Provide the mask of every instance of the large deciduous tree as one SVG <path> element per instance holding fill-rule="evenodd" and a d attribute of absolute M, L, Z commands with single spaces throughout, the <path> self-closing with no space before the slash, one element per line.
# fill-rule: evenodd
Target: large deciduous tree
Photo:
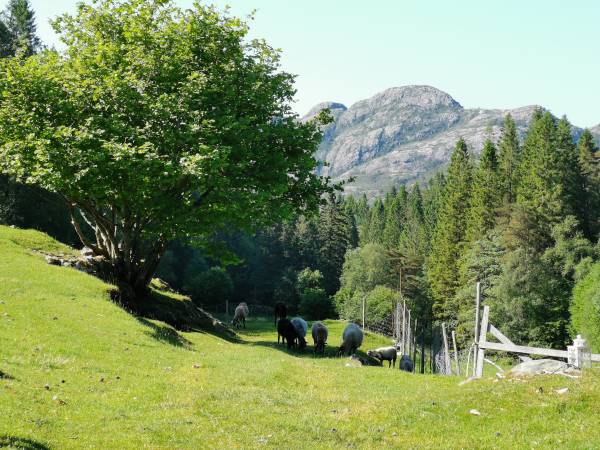
<path fill-rule="evenodd" d="M 91 5 L 79 4 L 76 15 L 64 15 L 53 23 L 65 46 L 65 52 L 48 51 L 29 57 L 9 58 L 0 62 L 0 169 L 22 180 L 61 194 L 69 206 L 74 226 L 84 244 L 109 261 L 126 299 L 141 299 L 169 241 L 180 237 L 197 236 L 208 238 L 215 230 L 226 228 L 248 229 L 276 221 L 299 211 L 317 210 L 324 193 L 334 190 L 314 170 L 317 164 L 312 155 L 320 141 L 319 123 L 302 124 L 290 110 L 294 77 L 279 70 L 279 53 L 260 40 L 249 40 L 247 23 L 218 10 L 195 3 L 191 9 L 181 10 L 167 0 L 100 0 Z M 94 239 L 89 239 L 86 224 L 93 232 Z"/>

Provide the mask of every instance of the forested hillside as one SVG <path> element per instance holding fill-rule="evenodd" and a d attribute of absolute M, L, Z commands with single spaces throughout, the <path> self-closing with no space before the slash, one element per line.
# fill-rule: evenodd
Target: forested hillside
<path fill-rule="evenodd" d="M 460 340 L 466 339 L 472 324 L 474 284 L 481 281 L 486 302 L 492 307 L 493 321 L 517 342 L 564 347 L 574 333 L 583 329 L 591 339 L 598 329 L 592 311 L 599 311 L 598 300 L 582 294 L 597 286 L 598 237 L 600 230 L 600 158 L 594 131 L 575 129 L 565 118 L 557 119 L 543 109 L 519 109 L 517 121 L 508 113 L 500 126 L 497 110 L 489 132 L 481 132 L 485 118 L 468 113 L 448 95 L 425 86 L 389 90 L 372 101 L 362 102 L 349 109 L 335 102 L 321 105 L 301 121 L 282 104 L 260 105 L 259 100 L 239 108 L 259 108 L 261 127 L 289 144 L 289 154 L 281 155 L 275 141 L 243 120 L 235 126 L 245 130 L 238 144 L 258 152 L 252 156 L 242 151 L 234 158 L 193 160 L 201 166 L 190 169 L 187 148 L 173 150 L 169 138 L 153 134 L 144 126 L 133 131 L 175 153 L 167 163 L 159 154 L 138 174 L 135 150 L 115 178 L 113 166 L 99 167 L 85 139 L 78 141 L 80 158 L 70 158 L 73 168 L 65 168 L 55 156 L 18 159 L 29 168 L 12 163 L 31 150 L 12 114 L 42 114 L 36 105 L 51 103 L 51 90 L 40 90 L 43 95 L 21 110 L 28 90 L 29 66 L 13 62 L 20 57 L 32 57 L 36 64 L 48 64 L 49 53 L 35 59 L 41 45 L 35 34 L 34 16 L 26 1 L 10 2 L 2 43 L 6 86 L 2 127 L 5 137 L 0 195 L 0 223 L 42 230 L 70 245 L 85 241 L 110 260 L 117 271 L 129 266 L 143 268 L 143 288 L 158 264 L 157 275 L 210 311 L 224 311 L 226 302 L 244 301 L 269 306 L 281 300 L 310 319 L 338 316 L 357 321 L 363 299 L 376 317 L 385 317 L 402 295 L 423 327 L 442 320 L 457 328 Z M 391 117 L 401 125 L 394 136 L 402 142 L 414 141 L 465 125 L 466 113 L 476 133 L 457 140 L 447 169 L 440 169 L 423 183 L 403 184 L 399 177 L 385 194 L 371 198 L 372 191 L 342 195 L 319 171 L 343 171 L 341 159 L 328 167 L 319 166 L 307 149 L 323 141 L 315 156 L 327 160 L 334 131 L 363 123 L 373 113 L 379 126 Z M 291 95 L 289 78 L 274 76 L 276 59 L 266 58 L 253 68 Z M 226 169 L 239 176 L 210 178 L 213 185 L 200 193 L 189 177 Z M 200 125 L 191 127 L 184 139 L 239 139 L 239 135 L 219 135 L 220 129 L 207 132 Z M 81 128 L 96 120 L 114 126 L 119 116 L 98 110 Z M 137 92 L 145 96 L 126 106 L 133 115 L 155 96 Z M 362 154 L 360 161 L 393 154 L 390 146 Z M 80 19 L 84 27 L 102 27 L 84 10 Z M 169 102 L 153 106 L 193 119 Z M 113 79 L 103 79 L 107 98 L 120 99 L 112 95 Z M 118 153 L 114 161 L 123 162 L 121 153 L 99 138 L 97 145 Z M 250 180 L 237 159 L 243 156 L 253 171 Z M 96 64 L 95 56 L 76 52 L 84 64 Z M 311 119 L 324 107 L 328 107 L 333 123 L 322 117 Z M 194 217 L 200 207 L 207 208 L 206 225 Z M 240 47 L 245 27 L 229 36 Z M 276 161 L 283 176 L 265 176 Z M 75 64 L 67 69 L 84 78 L 90 75 Z M 173 186 L 186 189 L 174 204 Z M 274 112 L 285 115 L 285 122 L 272 122 Z M 45 148 L 44 129 L 40 129 L 39 148 Z M 151 108 L 143 113 L 142 121 L 155 116 Z M 226 115 L 212 118 L 225 124 L 232 116 Z M 158 70 L 163 70 L 160 53 L 155 55 Z M 150 37 L 161 42 L 165 37 L 158 31 Z M 73 151 L 61 143 L 54 152 Z M 150 224 L 150 228 L 136 235 L 133 231 Z M 57 136 L 64 132 L 63 124 L 56 126 Z M 99 170 L 97 176 L 90 175 L 89 166 Z M 140 84 L 148 74 L 140 70 Z M 182 165 L 173 173 L 173 161 Z M 291 178 L 285 166 L 297 172 Z M 155 187 L 161 179 L 166 190 Z M 77 26 L 64 32 L 79 33 Z M 36 82 L 49 82 L 43 75 Z M 207 100 L 216 98 L 207 90 Z"/>

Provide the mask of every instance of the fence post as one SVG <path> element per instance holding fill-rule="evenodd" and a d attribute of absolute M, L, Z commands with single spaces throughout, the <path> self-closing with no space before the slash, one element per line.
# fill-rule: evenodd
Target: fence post
<path fill-rule="evenodd" d="M 226 316 L 227 317 L 229 317 L 229 302 L 230 301 L 226 300 L 226 304 L 225 306 L 226 312 L 225 310 Z"/>
<path fill-rule="evenodd" d="M 421 374 L 425 374 L 425 338 L 426 326 L 422 328 L 421 341 L 421 365 L 420 370 Z"/>
<path fill-rule="evenodd" d="M 473 350 L 473 373 L 475 376 L 475 372 L 477 363 L 478 350 L 479 328 L 480 315 L 481 301 L 481 295 L 480 282 L 476 282 L 476 301 L 475 318 L 474 341 L 475 344 Z"/>
<path fill-rule="evenodd" d="M 486 340 L 486 336 L 489 322 L 489 306 L 485 305 L 483 310 L 483 314 L 481 322 L 480 333 L 478 341 L 478 349 L 477 358 L 475 363 L 476 367 L 476 372 L 475 376 L 478 378 L 481 378 L 483 374 L 483 366 L 485 354 L 485 350 L 479 347 L 480 344 L 485 344 Z"/>
<path fill-rule="evenodd" d="M 454 357 L 456 366 L 457 374 L 459 376 L 461 375 L 457 349 L 456 338 L 456 334 L 454 329 L 451 333 L 452 337 L 454 353 Z"/>
<path fill-rule="evenodd" d="M 365 329 L 365 323 L 366 311 L 365 313 L 366 307 L 366 295 L 364 295 L 362 299 L 362 328 Z"/>
<path fill-rule="evenodd" d="M 446 323 L 442 322 L 442 331 L 444 350 L 444 362 L 446 375 L 452 374 L 451 373 L 451 365 L 449 351 L 449 346 L 448 341 L 445 324 Z"/>
<path fill-rule="evenodd" d="M 405 301 L 403 296 L 402 299 L 402 354 L 405 355 L 406 353 L 406 299 Z"/>
<path fill-rule="evenodd" d="M 412 338 L 411 342 L 413 346 L 412 354 L 413 356 L 412 361 L 413 359 L 413 373 L 416 373 L 416 362 L 417 342 L 417 324 L 418 320 L 419 319 L 415 318 L 414 325 L 413 333 L 412 334 Z"/>

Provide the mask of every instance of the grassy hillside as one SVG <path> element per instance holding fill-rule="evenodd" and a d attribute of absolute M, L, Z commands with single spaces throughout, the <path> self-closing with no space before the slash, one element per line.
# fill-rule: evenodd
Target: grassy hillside
<path fill-rule="evenodd" d="M 161 322 L 133 317 L 109 301 L 108 285 L 76 270 L 47 265 L 38 251 L 70 253 L 69 249 L 39 233 L 0 227 L 0 446 L 20 448 L 221 448 L 590 448 L 600 446 L 600 375 L 590 370 L 580 381 L 548 376 L 525 382 L 482 380 L 458 387 L 458 378 L 414 375 L 378 367 L 345 367 L 346 360 L 332 357 L 313 358 L 310 351 L 298 356 L 275 344 L 276 338 L 271 322 L 250 320 L 238 343 L 203 332 L 180 333 Z M 330 345 L 339 345 L 342 323 L 330 321 Z M 384 339 L 369 335 L 364 348 L 385 343 Z M 560 396 L 553 390 L 568 386 L 569 392 Z M 481 412 L 480 417 L 468 413 L 473 407 Z"/>

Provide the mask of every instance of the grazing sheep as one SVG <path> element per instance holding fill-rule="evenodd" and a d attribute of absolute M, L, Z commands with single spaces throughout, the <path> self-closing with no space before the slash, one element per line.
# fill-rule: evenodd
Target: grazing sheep
<path fill-rule="evenodd" d="M 353 323 L 349 323 L 345 328 L 343 332 L 343 341 L 341 345 L 338 350 L 338 355 L 347 354 L 354 354 L 361 345 L 363 341 L 363 333 L 359 326 Z"/>
<path fill-rule="evenodd" d="M 328 330 L 326 326 L 320 322 L 315 322 L 312 326 L 312 336 L 314 343 L 314 352 L 315 354 L 319 352 L 324 355 L 325 346 L 327 341 L 328 335 Z"/>
<path fill-rule="evenodd" d="M 400 359 L 399 366 L 400 370 L 410 372 L 412 373 L 414 367 L 412 359 L 407 355 L 403 355 Z"/>
<path fill-rule="evenodd" d="M 281 343 L 287 343 L 288 350 L 292 348 L 296 345 L 296 341 L 298 338 L 298 334 L 296 329 L 290 320 L 286 319 L 280 319 L 277 324 L 278 338 L 278 344 L 281 337 Z"/>
<path fill-rule="evenodd" d="M 367 354 L 368 356 L 373 357 L 379 360 L 382 365 L 384 360 L 389 361 L 389 367 L 395 367 L 397 356 L 397 351 L 395 347 L 391 346 L 389 347 L 383 347 L 368 351 Z"/>
<path fill-rule="evenodd" d="M 275 327 L 276 325 L 277 327 L 277 320 L 280 319 L 285 319 L 287 316 L 287 307 L 285 303 L 281 302 L 277 302 L 274 306 Z"/>
<path fill-rule="evenodd" d="M 294 317 L 296 318 L 291 319 L 291 323 L 295 328 L 298 336 L 297 341 L 298 339 L 298 348 L 301 350 L 305 349 L 307 344 L 305 339 L 308 327 L 307 322 L 303 318 L 299 317 Z"/>
<path fill-rule="evenodd" d="M 247 305 L 244 301 L 236 307 L 233 318 L 232 323 L 238 329 L 242 323 L 245 329 L 246 327 L 246 319 L 249 314 L 249 310 Z"/>

